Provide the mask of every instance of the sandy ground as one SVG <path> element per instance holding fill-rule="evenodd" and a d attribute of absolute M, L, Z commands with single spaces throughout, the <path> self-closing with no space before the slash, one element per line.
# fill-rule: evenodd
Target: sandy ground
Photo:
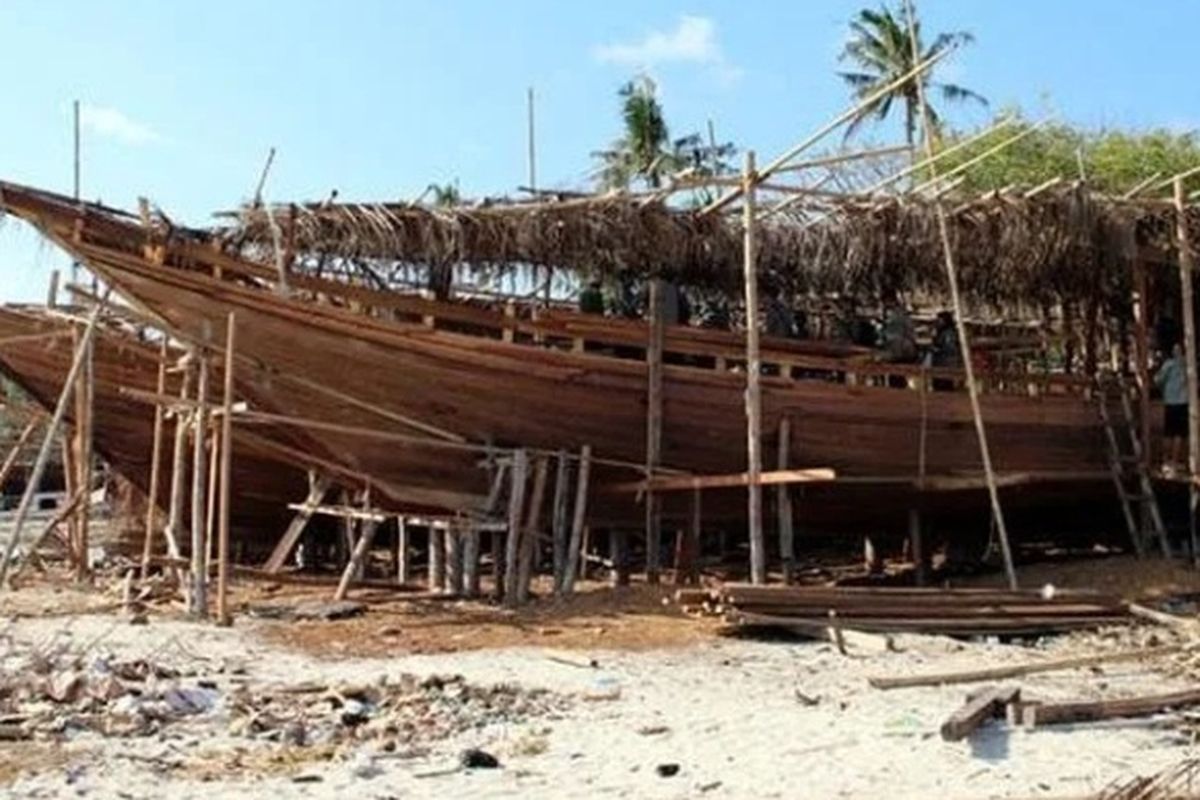
<path fill-rule="evenodd" d="M 358 620 L 309 626 L 241 618 L 231 630 L 152 614 L 149 624 L 136 626 L 111 613 L 41 616 L 45 610 L 95 606 L 97 596 L 68 590 L 24 589 L 1 600 L 0 650 L 56 638 L 122 658 L 142 657 L 204 672 L 235 664 L 247 686 L 327 682 L 372 682 L 386 676 L 457 673 L 478 684 L 503 682 L 550 690 L 569 699 L 568 711 L 477 728 L 413 752 L 380 754 L 371 743 L 337 750 L 291 746 L 233 735 L 223 704 L 149 738 L 111 738 L 79 732 L 60 742 L 0 743 L 0 797 L 261 797 L 276 793 L 297 797 L 619 797 L 640 798 L 875 797 L 1079 797 L 1096 791 L 1115 779 L 1158 771 L 1196 754 L 1188 736 L 1158 720 L 1069 726 L 1024 732 L 994 722 L 967 742 L 945 743 L 938 735 L 939 724 L 962 702 L 969 686 L 882 691 L 867 687 L 867 676 L 983 666 L 1037 657 L 1031 648 L 993 643 L 961 643 L 937 637 L 902 637 L 901 652 L 841 655 L 827 645 L 790 640 L 752 641 L 717 636 L 640 598 L 644 614 L 595 604 L 590 617 L 544 611 L 517 620 L 480 607 L 460 612 L 510 635 L 488 634 L 459 652 L 420 652 L 422 637 L 452 636 L 455 629 L 429 620 L 457 613 L 442 603 L 421 614 L 373 610 Z M 1051 699 L 1126 695 L 1184 688 L 1183 681 L 1132 663 L 1104 669 L 1030 676 L 1020 682 L 1026 694 Z M 1062 653 L 1123 645 L 1092 636 L 1041 642 L 1038 649 Z M 501 769 L 457 770 L 459 753 L 467 747 L 481 747 L 501 759 Z M 665 624 L 688 632 L 655 647 L 653 630 Z M 380 636 L 378 626 L 423 631 L 412 638 Z M 558 634 L 537 633 L 581 616 L 590 621 Z M 232 691 L 223 673 L 214 678 L 219 697 Z M 656 769 L 678 764 L 678 774 L 662 778 Z M 610 633 L 594 633 L 596 620 L 606 620 Z"/>

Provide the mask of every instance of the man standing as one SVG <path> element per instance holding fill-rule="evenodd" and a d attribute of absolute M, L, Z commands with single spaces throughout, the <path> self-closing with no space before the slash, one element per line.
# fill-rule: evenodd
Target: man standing
<path fill-rule="evenodd" d="M 1180 466 L 1184 442 L 1189 432 L 1186 369 L 1182 344 L 1178 341 L 1173 345 L 1171 355 L 1160 367 L 1155 376 L 1155 383 L 1161 389 L 1164 408 L 1164 426 L 1163 435 L 1165 447 L 1162 468 L 1165 475 L 1172 476 Z"/>

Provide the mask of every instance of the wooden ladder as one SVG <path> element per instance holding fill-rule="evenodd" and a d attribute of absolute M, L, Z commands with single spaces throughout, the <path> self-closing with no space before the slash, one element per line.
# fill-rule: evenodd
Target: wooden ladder
<path fill-rule="evenodd" d="M 1127 382 L 1119 372 L 1102 373 L 1097 376 L 1096 396 L 1099 413 L 1105 429 L 1110 471 L 1131 540 L 1139 557 L 1144 555 L 1148 538 L 1152 536 L 1158 538 L 1164 557 L 1171 558 L 1170 546 L 1138 428 Z M 1110 393 L 1115 390 L 1120 399 L 1121 419 L 1115 423 L 1109 408 Z M 1123 430 L 1123 436 L 1115 429 L 1119 425 Z"/>

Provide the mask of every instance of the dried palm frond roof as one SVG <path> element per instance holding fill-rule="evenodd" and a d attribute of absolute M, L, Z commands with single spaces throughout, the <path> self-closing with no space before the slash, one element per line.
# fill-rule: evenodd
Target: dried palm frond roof
<path fill-rule="evenodd" d="M 436 208 L 404 204 L 315 204 L 244 208 L 220 235 L 247 254 L 260 257 L 273 246 L 272 218 L 282 241 L 297 256 L 430 265 L 460 264 L 481 268 L 548 266 L 588 275 L 662 273 L 691 285 L 737 290 L 743 272 L 741 215 L 703 214 L 637 198 L 610 196 L 546 202 Z M 1174 244 L 1174 210 L 1160 200 L 1131 201 L 1096 194 L 1076 186 L 1034 193 L 1006 192 L 946 201 L 963 290 L 972 301 L 991 304 L 1091 298 L 1127 292 L 1130 264 L 1139 244 L 1169 255 Z M 869 197 L 821 196 L 819 220 L 778 215 L 757 225 L 759 273 L 795 290 L 871 294 L 883 289 L 938 294 L 944 289 L 944 264 L 932 201 L 914 196 Z M 1200 208 L 1188 209 L 1193 242 L 1200 233 Z"/>

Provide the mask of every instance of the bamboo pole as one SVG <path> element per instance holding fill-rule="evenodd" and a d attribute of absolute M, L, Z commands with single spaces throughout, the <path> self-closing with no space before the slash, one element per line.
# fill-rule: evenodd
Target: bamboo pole
<path fill-rule="evenodd" d="M 767 179 L 772 174 L 788 164 L 796 157 L 818 142 L 831 132 L 850 120 L 885 96 L 932 68 L 936 63 L 951 52 L 954 48 L 945 48 L 922 62 L 918 57 L 918 62 L 913 69 L 859 101 L 856 105 L 848 109 L 801 142 L 787 151 L 766 167 L 755 181 Z M 746 191 L 747 187 L 743 186 L 710 203 L 702 212 L 706 214 L 717 211 L 727 206 Z M 915 85 L 920 86 L 922 82 L 918 80 Z"/>
<path fill-rule="evenodd" d="M 1193 291 L 1193 274 L 1194 266 L 1188 230 L 1185 196 L 1182 177 L 1176 177 L 1174 184 L 1174 197 L 1182 302 L 1182 309 L 1185 344 L 1185 358 L 1188 398 L 1188 420 L 1189 514 L 1189 531 L 1193 566 L 1200 567 L 1200 546 L 1198 546 L 1197 517 L 1198 492 L 1195 477 L 1200 470 L 1200 380 L 1198 376 L 1197 347 L 1195 325 L 1195 307 Z"/>
<path fill-rule="evenodd" d="M 4 588 L 10 563 L 17 546 L 35 494 L 41 479 L 59 428 L 65 415 L 69 399 L 83 363 L 101 312 L 105 304 L 103 300 L 93 308 L 88 319 L 58 400 L 18 507 L 10 536 L 4 550 L 3 559 L 0 563 L 0 591 Z"/>
<path fill-rule="evenodd" d="M 156 403 L 154 407 L 153 436 L 150 472 L 142 558 L 140 568 L 140 578 L 145 581 L 148 575 L 153 546 L 154 530 L 157 523 L 158 497 L 160 479 L 164 414 L 162 405 Z M 156 390 L 159 395 L 165 394 L 167 341 L 164 336 L 160 346 Z"/>
<path fill-rule="evenodd" d="M 519 549 L 524 518 L 523 515 L 528 474 L 528 454 L 523 450 L 518 450 L 514 453 L 509 497 L 508 524 L 503 557 L 503 597 L 506 605 L 512 607 L 518 603 Z"/>
<path fill-rule="evenodd" d="M 766 583 L 766 563 L 762 524 L 762 492 L 758 480 L 762 465 L 761 448 L 761 370 L 758 320 L 759 316 L 755 240 L 755 184 L 757 180 L 754 151 L 747 151 L 743 174 L 744 276 L 745 287 L 747 386 L 745 397 L 747 428 L 748 521 L 750 549 L 750 571 L 752 583 Z"/>
<path fill-rule="evenodd" d="M 218 535 L 219 539 L 218 554 L 219 564 L 217 606 L 218 624 L 229 625 L 232 621 L 228 606 L 228 585 L 230 573 L 230 560 L 231 468 L 233 442 L 232 435 L 232 415 L 234 390 L 236 323 L 235 312 L 228 312 L 225 354 L 223 364 L 223 399 L 220 440 L 220 498 Z"/>
<path fill-rule="evenodd" d="M 958 283 L 956 265 L 945 210 L 940 199 L 934 198 L 934 204 L 943 250 L 947 276 L 974 424 L 977 435 L 993 517 L 996 525 L 1009 586 L 1014 590 L 1019 587 L 992 463 L 979 397 Z M 924 144 L 930 159 L 935 154 L 928 108 L 925 102 L 923 81 L 916 81 L 916 86 L 922 123 Z M 912 0 L 905 0 L 911 42 L 914 53 L 919 53 L 916 37 Z M 930 172 L 936 177 L 936 166 L 930 166 Z"/>
<path fill-rule="evenodd" d="M 591 445 L 584 445 L 581 449 L 579 460 L 579 470 L 576 482 L 576 491 L 571 532 L 562 582 L 561 594 L 568 594 L 574 591 L 574 587 L 579 568 L 586 520 L 591 460 Z"/>
<path fill-rule="evenodd" d="M 795 564 L 794 531 L 794 518 L 790 488 L 787 484 L 779 484 L 776 489 L 777 495 L 778 529 L 784 584 L 793 583 Z M 791 430 L 789 417 L 785 416 L 780 419 L 779 432 L 779 442 L 777 456 L 777 465 L 779 470 L 787 470 L 790 457 Z"/>
<path fill-rule="evenodd" d="M 192 446 L 191 529 L 191 549 L 192 588 L 190 614 L 202 618 L 208 614 L 208 576 L 205 534 L 205 443 L 207 427 L 207 405 L 209 375 L 207 357 L 197 348 L 194 352 L 198 363 L 197 403 L 192 422 Z"/>
<path fill-rule="evenodd" d="M 663 350 L 665 334 L 664 303 L 664 282 L 660 277 L 650 280 L 649 303 L 649 338 L 646 355 L 648 379 L 646 437 L 646 472 L 648 480 L 652 479 L 661 459 L 663 412 Z M 661 500 L 655 492 L 649 490 L 645 496 L 646 576 L 648 584 L 653 585 L 659 583 L 661 538 Z M 619 573 L 621 569 L 614 564 Z"/>

